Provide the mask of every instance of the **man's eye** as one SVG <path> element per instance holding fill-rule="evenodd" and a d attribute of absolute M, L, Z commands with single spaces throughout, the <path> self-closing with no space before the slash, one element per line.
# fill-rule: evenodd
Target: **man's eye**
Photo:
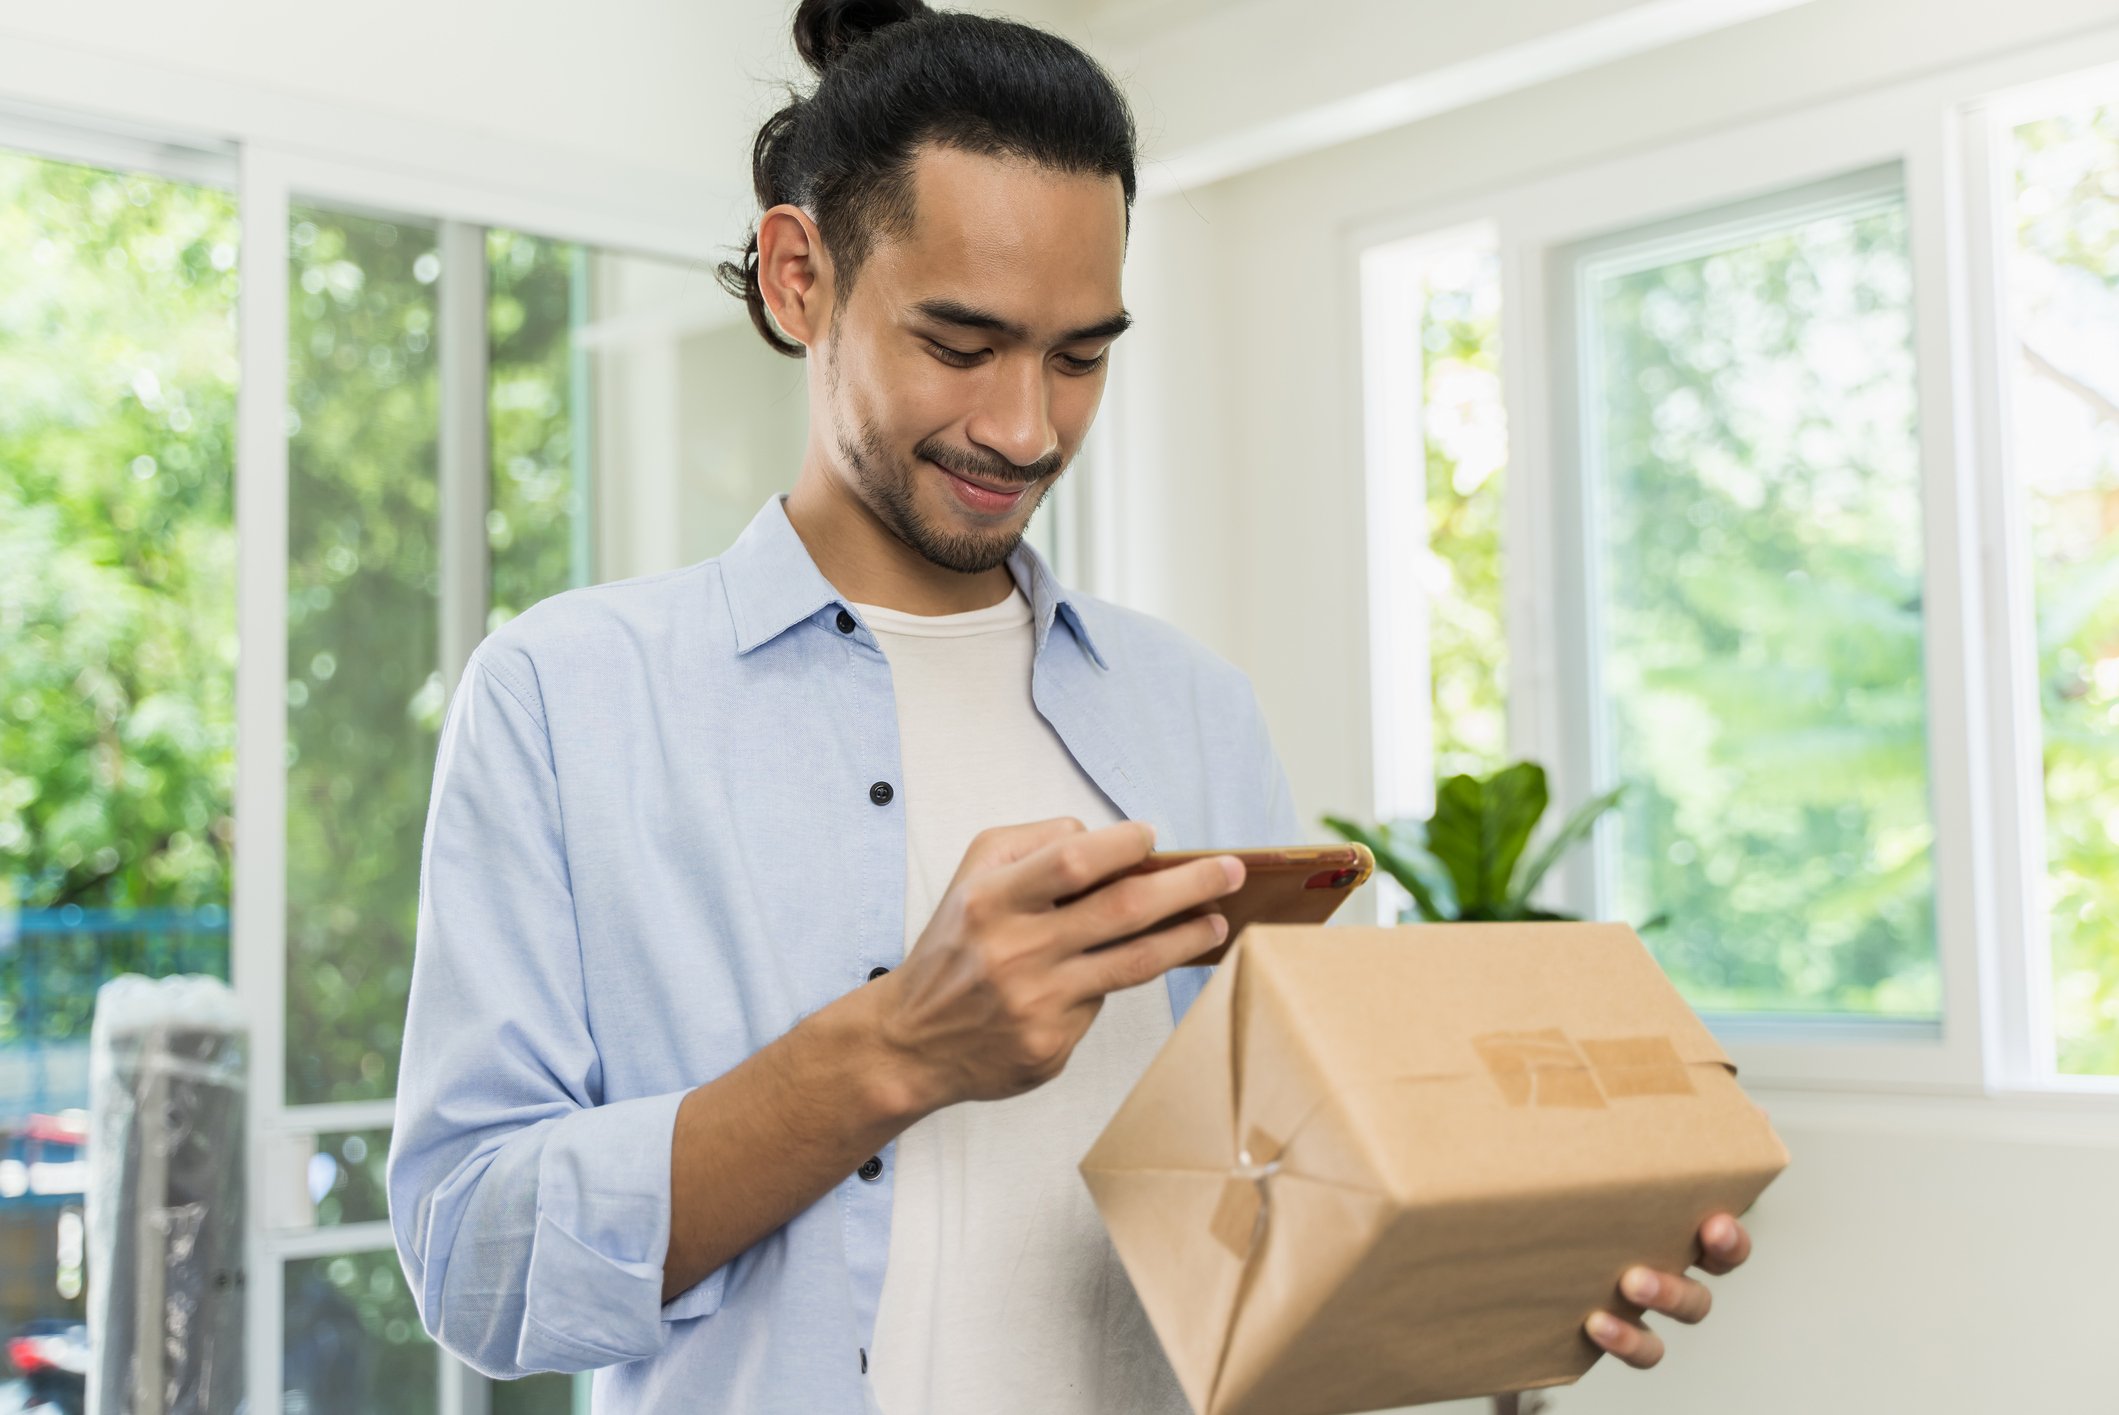
<path fill-rule="evenodd" d="M 955 349 L 932 340 L 927 340 L 927 346 L 932 354 L 946 364 L 956 367 L 969 367 L 975 365 L 981 357 L 980 353 L 963 351 Z"/>
<path fill-rule="evenodd" d="M 1085 375 L 1092 373 L 1104 365 L 1108 353 L 1087 359 L 1071 355 L 1061 355 L 1061 364 L 1068 372 Z"/>

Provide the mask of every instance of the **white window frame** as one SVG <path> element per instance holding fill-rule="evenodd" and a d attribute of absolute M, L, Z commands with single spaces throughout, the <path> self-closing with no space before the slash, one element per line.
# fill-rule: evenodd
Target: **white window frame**
<path fill-rule="evenodd" d="M 1987 988 L 2002 1004 L 1988 1045 L 1989 1071 L 2015 1088 L 2119 1099 L 2119 1077 L 2066 1076 L 2058 1073 L 2051 993 L 2050 917 L 2039 901 L 2048 870 L 2043 773 L 2043 716 L 2038 684 L 2033 558 L 2011 436 L 2014 333 L 2006 281 L 2012 247 L 2010 133 L 2017 124 L 2085 102 L 2119 103 L 2119 43 L 2092 47 L 2062 72 L 1976 97 L 1959 108 L 1964 206 L 1963 292 L 1969 330 L 1963 391 L 1976 458 L 1989 472 L 1980 479 L 1978 508 L 1990 581 L 1985 599 L 1987 632 L 1999 647 L 1986 685 L 1995 746 L 1992 789 L 1994 849 L 2009 866 L 1997 871 L 1996 910 L 2003 935 L 2020 937 L 2021 947 L 1998 950 L 1988 960 Z"/>
<path fill-rule="evenodd" d="M 1568 661 L 1583 573 L 1578 458 L 1553 398 L 1554 380 L 1573 376 L 1551 269 L 1558 253 L 1600 237 L 1810 186 L 1890 163 L 1902 164 L 1911 255 L 1924 543 L 1924 632 L 1938 957 L 1943 984 L 1942 1019 L 1932 1028 L 1851 1019 L 1793 1023 L 1755 1015 L 1708 1019 L 1749 1084 L 1781 1089 L 2010 1099 L 2028 1110 L 2119 1117 L 2119 1080 L 2056 1077 L 2051 1061 L 2050 976 L 2035 900 L 2043 877 L 2042 801 L 2027 554 L 2007 472 L 2003 218 L 1995 181 L 2005 123 L 2050 102 L 2056 80 L 2119 63 L 2119 26 L 1705 133 L 1470 197 L 1442 200 L 1348 227 L 1342 247 L 1343 298 L 1366 342 L 1380 291 L 1358 274 L 1369 252 L 1490 220 L 1498 233 L 1503 284 L 1502 365 L 1510 444 L 1505 497 L 1511 753 L 1547 765 L 1558 813 L 1598 788 L 1578 665 Z M 1404 418 L 1395 432 L 1356 382 L 1345 414 L 1366 431 L 1365 456 L 1373 472 L 1406 456 Z M 1549 882 L 1548 898 L 1578 906 L 1596 899 L 1593 856 L 1581 851 Z M 1375 602 L 1371 613 L 1382 621 L 1403 611 Z"/>

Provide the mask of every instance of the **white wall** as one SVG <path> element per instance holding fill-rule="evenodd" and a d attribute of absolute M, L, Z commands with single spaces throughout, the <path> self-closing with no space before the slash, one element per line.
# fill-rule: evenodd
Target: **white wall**
<path fill-rule="evenodd" d="M 672 5 L 662 0 L 607 0 L 592 9 L 560 0 L 450 0 L 374 0 L 357 8 L 288 4 L 273 0 L 197 0 L 179 5 L 112 0 L 70 6 L 8 2 L 0 7 L 0 34 L 151 60 L 218 82 L 341 102 L 360 110 L 406 118 L 425 126 L 484 132 L 551 148 L 725 181 L 743 155 L 701 149 L 695 135 L 761 103 L 770 91 L 760 84 L 699 83 L 703 73 L 719 73 L 735 53 L 766 60 L 785 29 L 778 6 Z M 785 62 L 767 67 L 764 78 L 791 67 Z"/>
<path fill-rule="evenodd" d="M 1453 205 L 1543 175 L 2119 21 L 2109 0 L 1821 0 L 1773 17 L 1152 203 L 1140 218 L 1179 247 L 1148 245 L 1129 268 L 1127 298 L 1152 314 L 1128 339 L 1111 472 L 1098 492 L 1166 517 L 1116 583 L 1237 660 L 1256 681 L 1306 822 L 1329 810 L 1365 814 L 1372 806 L 1365 600 L 1367 582 L 1355 301 L 1342 245 L 1350 228 L 1398 212 Z M 1577 1386 L 1554 1393 L 1557 1411 L 1687 1415 L 1908 1411 L 1989 1415 L 2028 1409 L 2119 1410 L 2107 1346 L 2115 1304 L 2106 1275 L 2119 1257 L 2119 1120 L 2112 1111 L 1975 1100 L 1866 1099 L 1759 1092 L 1795 1161 L 1750 1215 L 1758 1253 L 1744 1272 L 1714 1281 L 1719 1309 L 1698 1331 L 1663 1322 L 1673 1353 L 1651 1374 L 1605 1361 Z"/>
<path fill-rule="evenodd" d="M 1974 1102 L 1826 1102 L 1761 1096 L 1792 1156 L 1791 1166 L 1751 1211 L 1756 1254 L 1739 1272 L 1712 1280 L 1716 1308 L 1697 1329 L 1658 1321 L 1670 1353 L 1654 1371 L 1634 1371 L 1607 1357 L 1553 1402 L 1556 1415 L 2013 1415 L 2020 1411 L 2097 1412 L 2119 1409 L 2119 1376 L 2110 1360 L 2115 1301 L 2108 1275 L 2119 1260 L 2119 1226 L 2111 1207 L 2119 1186 L 2119 1137 L 2090 1135 L 2070 1124 L 1997 1126 L 1977 1116 Z"/>
<path fill-rule="evenodd" d="M 749 143 L 760 121 L 783 102 L 782 84 L 809 77 L 790 44 L 791 0 L 607 0 L 593 7 L 565 0 L 386 0 L 351 8 L 261 0 L 102 0 L 79 4 L 0 0 L 0 114 L 26 105 L 204 142 L 248 142 L 434 183 L 430 214 L 488 220 L 497 193 L 521 209 L 501 219 L 548 235 L 605 240 L 607 232 L 630 231 L 640 250 L 704 256 L 736 240 L 752 214 Z M 1074 0 L 1000 0 L 980 6 L 1041 23 L 1071 21 Z M 482 209 L 455 210 L 459 198 Z"/>

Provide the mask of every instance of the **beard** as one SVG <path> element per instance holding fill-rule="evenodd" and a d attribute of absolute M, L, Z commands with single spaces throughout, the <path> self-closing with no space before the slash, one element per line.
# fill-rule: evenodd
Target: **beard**
<path fill-rule="evenodd" d="M 873 421 L 862 419 L 857 435 L 838 434 L 838 452 L 853 475 L 860 498 L 891 532 L 931 563 L 964 574 L 980 574 L 1003 564 L 1020 542 L 1028 523 L 1066 463 L 1058 450 L 1028 466 L 1018 466 L 1004 458 L 949 446 L 930 436 L 916 445 L 909 460 L 893 454 L 881 429 Z M 986 531 L 968 531 L 939 523 L 921 510 L 916 493 L 922 458 L 955 473 L 996 486 L 1047 482 L 1030 505 L 1030 512 L 1009 526 Z"/>

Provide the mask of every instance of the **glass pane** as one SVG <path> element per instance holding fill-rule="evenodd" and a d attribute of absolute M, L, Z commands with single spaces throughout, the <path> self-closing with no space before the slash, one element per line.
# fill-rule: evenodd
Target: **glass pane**
<path fill-rule="evenodd" d="M 2020 127 L 2014 133 L 2016 247 L 2008 271 L 2016 349 L 2013 385 L 2014 468 L 2026 495 L 2034 570 L 2043 726 L 2047 867 L 2046 893 L 2052 956 L 2057 1066 L 2064 1073 L 2119 1074 L 2119 103 L 2064 112 Z"/>
<path fill-rule="evenodd" d="M 394 1415 L 436 1415 L 439 1387 L 438 1351 L 425 1335 L 395 1252 L 383 1251 L 290 1261 L 284 1267 L 284 1411 L 289 1415 L 367 1415 L 387 1409 Z"/>
<path fill-rule="evenodd" d="M 542 598 L 590 579 L 587 511 L 587 364 L 572 335 L 588 310 L 588 257 L 582 247 L 498 229 L 488 232 L 489 429 L 492 467 L 487 525 L 491 576 L 490 630 Z"/>
<path fill-rule="evenodd" d="M 1507 440 L 1500 380 L 1500 275 L 1497 249 L 1488 241 L 1435 252 L 1423 265 L 1420 324 L 1422 425 L 1426 472 L 1427 552 L 1421 561 L 1429 611 L 1435 774 L 1486 773 L 1506 764 L 1506 638 L 1503 620 L 1501 533 Z"/>
<path fill-rule="evenodd" d="M 1909 263 L 1903 198 L 1893 194 L 1697 245 L 1688 253 L 1615 251 L 1586 265 L 1586 432 L 1600 562 L 1603 686 L 1618 777 L 1631 785 L 1621 816 L 1618 909 L 1629 920 L 1668 919 L 1644 937 L 1698 1008 L 1931 1017 L 1939 1010 L 1923 683 L 1922 557 Z"/>
<path fill-rule="evenodd" d="M 496 628 L 540 599 L 575 585 L 659 573 L 724 551 L 769 494 L 793 487 L 807 437 L 804 365 L 773 354 L 756 336 L 737 305 L 700 266 L 609 252 L 499 229 L 488 231 L 489 423 L 492 457 L 488 530 L 491 599 L 486 626 Z M 595 467 L 624 467 L 624 476 L 597 479 Z M 1050 545 L 1049 514 L 1034 529 Z"/>
<path fill-rule="evenodd" d="M 237 212 L 228 192 L 0 152 L 0 1332 L 64 1346 L 83 1312 L 82 1216 L 88 1033 L 96 987 L 119 972 L 227 974 L 234 714 L 232 459 L 236 385 Z M 0 1381 L 0 1403 L 32 1393 Z M 78 1402 L 77 1376 L 71 1388 L 40 1393 Z"/>
<path fill-rule="evenodd" d="M 420 841 L 444 694 L 438 670 L 436 282 L 440 271 L 434 231 L 414 225 L 315 209 L 296 209 L 291 230 L 290 509 L 288 741 L 288 1000 L 287 1099 L 294 1104 L 389 1097 L 393 1093 L 416 915 Z"/>
<path fill-rule="evenodd" d="M 386 1220 L 388 1216 L 385 1169 L 390 1133 L 388 1128 L 350 1132 L 332 1132 L 316 1135 L 306 1168 L 307 1190 L 312 1207 L 312 1225 L 322 1227 Z"/>
<path fill-rule="evenodd" d="M 607 581 L 667 571 L 727 550 L 769 495 L 793 488 L 807 443 L 806 362 L 784 358 L 765 346 L 742 312 L 705 267 L 595 250 L 588 258 L 589 320 L 576 333 L 576 346 L 588 352 L 588 395 L 595 410 L 586 436 L 594 466 L 623 472 L 594 478 L 595 579 Z"/>
<path fill-rule="evenodd" d="M 587 1395 L 589 1376 L 584 1374 L 578 1377 L 566 1375 L 540 1375 L 512 1381 L 494 1383 L 491 1389 L 490 1415 L 571 1415 L 588 1410 Z"/>

